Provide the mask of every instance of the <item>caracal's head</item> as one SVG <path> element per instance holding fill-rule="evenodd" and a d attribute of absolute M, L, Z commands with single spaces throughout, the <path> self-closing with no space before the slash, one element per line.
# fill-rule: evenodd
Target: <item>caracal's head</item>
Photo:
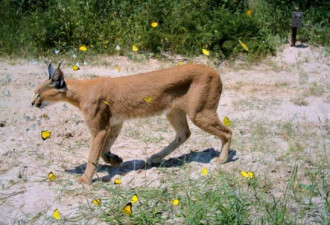
<path fill-rule="evenodd" d="M 61 62 L 55 70 L 50 63 L 48 67 L 49 79 L 47 80 L 38 87 L 35 91 L 35 96 L 33 101 L 32 102 L 32 106 L 34 106 L 38 108 L 43 108 L 51 104 L 62 100 L 66 93 L 67 87 L 64 79 L 64 75 L 60 68 Z"/>

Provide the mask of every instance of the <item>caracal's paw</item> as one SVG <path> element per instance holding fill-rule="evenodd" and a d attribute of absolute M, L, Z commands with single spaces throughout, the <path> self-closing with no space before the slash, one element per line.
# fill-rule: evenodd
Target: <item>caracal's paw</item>
<path fill-rule="evenodd" d="M 214 162 L 218 164 L 223 164 L 227 162 L 227 156 L 226 158 L 218 157 L 212 160 L 212 162 Z"/>
<path fill-rule="evenodd" d="M 156 164 L 162 163 L 161 162 L 163 158 L 162 156 L 155 154 L 156 155 L 152 155 L 147 161 L 148 166 L 149 165 Z"/>
<path fill-rule="evenodd" d="M 77 179 L 78 182 L 82 184 L 86 184 L 90 185 L 92 183 L 92 179 L 87 178 L 85 175 L 83 175 Z"/>
<path fill-rule="evenodd" d="M 119 165 L 123 162 L 122 158 L 116 155 L 111 153 L 112 152 L 109 152 L 107 153 L 102 157 L 105 162 L 111 164 L 111 166 L 116 167 L 121 166 Z"/>

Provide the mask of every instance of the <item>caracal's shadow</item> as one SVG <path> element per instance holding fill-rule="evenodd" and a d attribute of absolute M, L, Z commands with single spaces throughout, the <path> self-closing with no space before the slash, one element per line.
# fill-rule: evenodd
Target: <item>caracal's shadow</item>
<path fill-rule="evenodd" d="M 99 164 L 96 172 L 107 172 L 108 175 L 94 179 L 93 182 L 97 180 L 101 180 L 105 182 L 110 182 L 111 178 L 118 174 L 122 175 L 128 173 L 132 171 L 142 170 L 146 170 L 150 169 L 154 167 L 162 167 L 166 168 L 173 167 L 178 167 L 183 165 L 186 163 L 194 162 L 205 163 L 210 163 L 213 158 L 219 157 L 220 152 L 216 151 L 212 148 L 204 150 L 200 152 L 189 152 L 191 153 L 181 155 L 180 157 L 167 159 L 158 164 L 147 165 L 144 160 L 139 160 L 137 159 L 123 162 L 119 167 L 113 167 L 107 164 Z M 66 172 L 74 174 L 83 174 L 86 167 L 86 163 L 78 166 L 73 169 L 65 170 Z M 236 156 L 236 150 L 231 149 L 229 153 L 228 159 L 226 163 L 234 162 L 239 159 Z"/>

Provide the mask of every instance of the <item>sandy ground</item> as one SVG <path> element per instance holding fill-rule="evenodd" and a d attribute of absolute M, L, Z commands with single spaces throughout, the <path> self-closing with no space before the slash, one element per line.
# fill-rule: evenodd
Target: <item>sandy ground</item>
<path fill-rule="evenodd" d="M 275 196 L 283 190 L 292 167 L 288 160 L 278 160 L 288 149 L 290 144 L 283 135 L 276 133 L 276 127 L 266 127 L 273 137 L 262 147 L 253 144 L 254 124 L 278 124 L 289 123 L 300 124 L 296 129 L 309 130 L 311 136 L 318 126 L 329 128 L 330 106 L 329 80 L 330 70 L 330 57 L 320 48 L 294 48 L 286 47 L 275 56 L 267 58 L 260 63 L 252 65 L 226 62 L 218 66 L 202 57 L 194 59 L 192 61 L 211 65 L 219 70 L 224 84 L 224 90 L 218 110 L 219 117 L 229 116 L 233 123 L 232 127 L 234 134 L 230 162 L 220 166 L 209 161 L 216 156 L 221 145 L 220 141 L 201 131 L 190 123 L 192 136 L 185 144 L 167 158 L 164 164 L 169 172 L 175 173 L 180 160 L 184 159 L 193 169 L 205 166 L 211 170 L 217 168 L 230 172 L 243 168 L 249 169 L 261 174 L 266 171 L 273 171 L 271 179 L 279 184 L 273 190 Z M 47 68 L 43 60 L 0 59 L 0 224 L 18 224 L 23 221 L 32 223 L 32 218 L 40 214 L 50 216 L 55 208 L 60 208 L 68 216 L 74 214 L 80 202 L 92 197 L 84 191 L 78 191 L 84 187 L 76 182 L 77 177 L 82 173 L 89 149 L 90 137 L 79 110 L 65 103 L 59 103 L 43 110 L 32 108 L 31 103 L 34 89 L 47 78 Z M 114 177 L 121 177 L 124 186 L 133 187 L 142 185 L 156 186 L 163 182 L 163 174 L 158 172 L 157 168 L 142 170 L 142 161 L 168 144 L 175 135 L 164 116 L 126 121 L 122 131 L 113 148 L 112 152 L 122 157 L 124 162 L 120 168 L 112 168 L 105 165 L 102 160 L 97 174 L 98 180 L 86 190 L 92 190 L 96 182 L 113 182 Z M 101 57 L 81 66 L 81 70 L 73 72 L 69 62 L 64 62 L 63 71 L 68 77 L 85 79 L 95 76 L 122 76 L 176 66 L 177 59 L 160 61 L 153 59 L 138 61 L 131 61 L 125 57 Z M 40 130 L 52 130 L 52 137 L 44 142 L 40 137 Z M 46 177 L 51 170 L 57 175 L 58 182 L 49 182 Z M 317 162 L 324 154 L 313 152 L 309 160 Z M 329 132 L 324 140 L 326 148 L 329 144 Z M 193 177 L 200 172 L 196 169 L 189 176 Z M 117 72 L 114 65 L 120 65 L 121 71 Z M 272 146 L 271 151 L 267 151 L 267 146 Z M 312 147 L 305 151 L 315 151 Z M 75 194 L 70 194 L 68 190 L 73 190 Z"/>

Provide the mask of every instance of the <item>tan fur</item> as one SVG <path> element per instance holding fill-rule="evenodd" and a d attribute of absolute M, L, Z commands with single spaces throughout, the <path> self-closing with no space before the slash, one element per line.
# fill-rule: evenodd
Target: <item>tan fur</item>
<path fill-rule="evenodd" d="M 166 112 L 167 118 L 176 132 L 176 137 L 170 144 L 161 151 L 148 159 L 147 163 L 158 163 L 188 139 L 190 132 L 187 122 L 186 114 L 194 124 L 203 130 L 222 139 L 222 148 L 220 156 L 216 161 L 223 164 L 227 160 L 232 134 L 231 130 L 220 122 L 216 112 L 222 89 L 222 85 L 219 74 L 213 69 L 203 65 L 189 64 L 183 66 L 157 71 L 124 77 L 108 78 L 103 77 L 90 80 L 73 80 L 65 79 L 65 83 L 60 87 L 59 82 L 64 80 L 63 72 L 58 67 L 50 79 L 36 89 L 36 98 L 31 104 L 41 108 L 45 102 L 66 101 L 79 108 L 82 112 L 86 123 L 92 135 L 92 143 L 85 172 L 79 180 L 83 183 L 91 183 L 94 174 L 100 157 L 113 165 L 121 164 L 121 159 L 110 152 L 110 148 L 118 136 L 124 121 L 133 118 L 152 116 Z"/>

